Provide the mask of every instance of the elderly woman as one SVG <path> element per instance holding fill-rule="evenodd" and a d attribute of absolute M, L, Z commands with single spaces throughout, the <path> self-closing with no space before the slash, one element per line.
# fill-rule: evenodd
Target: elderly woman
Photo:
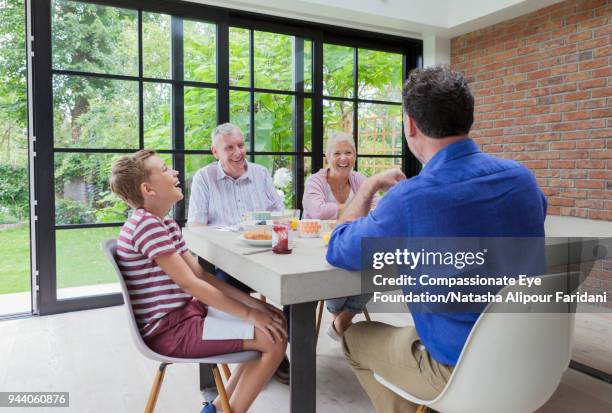
<path fill-rule="evenodd" d="M 337 132 L 331 135 L 327 141 L 326 156 L 328 167 L 321 170 L 307 179 L 303 199 L 304 217 L 324 220 L 337 219 L 347 205 L 352 199 L 360 186 L 366 178 L 363 174 L 353 170 L 356 159 L 356 150 L 355 143 L 351 135 L 345 133 Z M 336 340 L 340 340 L 345 331 L 351 326 L 353 317 L 358 313 L 362 312 L 372 295 L 368 294 L 326 300 L 327 308 L 333 315 L 333 322 L 328 330 L 328 334 Z M 374 206 L 377 199 L 375 198 L 372 206 Z"/>

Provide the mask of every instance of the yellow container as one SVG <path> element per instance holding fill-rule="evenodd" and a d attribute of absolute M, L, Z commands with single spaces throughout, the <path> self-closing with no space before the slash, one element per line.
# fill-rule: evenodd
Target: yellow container
<path fill-rule="evenodd" d="M 331 231 L 330 231 L 323 233 L 322 237 L 323 237 L 325 247 L 326 245 L 327 247 L 331 236 Z"/>
<path fill-rule="evenodd" d="M 290 225 L 292 230 L 297 230 L 298 226 L 299 219 L 297 218 L 292 218 L 290 221 Z"/>

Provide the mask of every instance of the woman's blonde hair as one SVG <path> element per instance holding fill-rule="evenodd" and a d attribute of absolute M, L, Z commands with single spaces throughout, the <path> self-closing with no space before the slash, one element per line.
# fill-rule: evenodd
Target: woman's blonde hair
<path fill-rule="evenodd" d="M 336 131 L 330 133 L 326 145 L 326 149 L 325 154 L 328 159 L 331 157 L 331 154 L 335 145 L 340 142 L 348 142 L 352 147 L 356 155 L 356 147 L 354 139 L 352 135 L 345 132 Z"/>

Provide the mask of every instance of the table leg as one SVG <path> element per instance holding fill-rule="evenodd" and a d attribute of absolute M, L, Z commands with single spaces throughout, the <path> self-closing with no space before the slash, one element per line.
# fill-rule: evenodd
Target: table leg
<path fill-rule="evenodd" d="M 200 390 L 204 390 L 210 388 L 216 388 L 214 377 L 212 373 L 212 366 L 209 364 L 199 363 L 199 370 Z"/>
<path fill-rule="evenodd" d="M 314 413 L 316 409 L 316 347 L 315 324 L 315 313 L 317 301 L 291 305 L 290 310 L 290 363 L 290 413 Z"/>

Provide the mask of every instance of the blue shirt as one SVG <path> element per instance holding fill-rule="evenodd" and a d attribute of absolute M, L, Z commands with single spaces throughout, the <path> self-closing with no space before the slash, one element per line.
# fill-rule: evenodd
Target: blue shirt
<path fill-rule="evenodd" d="M 327 253 L 327 260 L 332 265 L 351 270 L 361 270 L 361 237 L 543 237 L 547 203 L 533 176 L 529 170 L 515 161 L 498 158 L 481 152 L 476 144 L 470 139 L 464 139 L 447 146 L 436 153 L 424 167 L 419 175 L 396 184 L 380 201 L 377 207 L 365 217 L 338 226 L 332 234 Z M 433 358 L 442 364 L 455 365 L 470 332 L 478 317 L 478 313 L 435 313 L 413 312 L 415 326 L 421 340 Z"/>

